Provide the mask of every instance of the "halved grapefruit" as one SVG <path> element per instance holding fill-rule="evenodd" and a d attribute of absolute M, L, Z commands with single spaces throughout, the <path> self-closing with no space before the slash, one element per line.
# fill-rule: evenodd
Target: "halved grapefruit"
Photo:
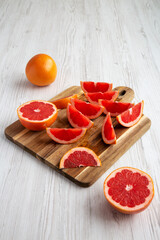
<path fill-rule="evenodd" d="M 119 92 L 117 91 L 112 91 L 108 92 L 103 92 L 105 93 L 100 92 L 88 93 L 84 93 L 86 97 L 89 102 L 94 104 L 98 104 L 98 100 L 101 99 L 110 100 L 114 100 L 112 101 L 116 100 L 117 96 L 118 98 Z"/>
<path fill-rule="evenodd" d="M 64 155 L 60 161 L 59 168 L 72 168 L 85 166 L 92 166 L 96 167 L 97 166 L 101 166 L 101 161 L 97 155 L 90 149 L 85 147 L 77 147 L 73 148 L 66 153 Z"/>
<path fill-rule="evenodd" d="M 134 125 L 139 121 L 142 116 L 143 113 L 144 101 L 141 102 L 135 105 L 131 108 L 130 108 L 116 117 L 117 121 L 123 126 L 126 127 L 130 127 Z"/>
<path fill-rule="evenodd" d="M 111 100 L 103 100 L 101 99 L 97 102 L 100 102 L 98 103 L 104 107 L 104 112 L 106 115 L 109 111 L 111 116 L 116 116 L 120 114 L 125 111 L 134 106 L 134 104 L 130 103 L 123 102 L 119 102 Z"/>
<path fill-rule="evenodd" d="M 130 167 L 123 167 L 116 170 L 115 170 L 105 179 L 104 184 L 104 194 L 109 203 L 116 209 L 122 213 L 131 214 L 140 212 L 146 208 L 151 202 L 153 198 L 154 194 L 154 186 L 152 178 L 146 173 L 138 169 Z"/>
<path fill-rule="evenodd" d="M 110 115 L 110 113 L 108 113 L 104 120 L 102 127 L 102 137 L 103 141 L 107 144 L 112 144 L 116 143 L 116 136 L 112 122 Z"/>
<path fill-rule="evenodd" d="M 104 107 L 96 104 L 87 103 L 87 102 L 77 99 L 71 99 L 71 105 L 73 106 L 79 111 L 90 119 L 94 119 L 100 116 L 104 110 Z"/>
<path fill-rule="evenodd" d="M 87 129 L 85 128 L 68 128 L 70 129 L 62 128 L 47 128 L 46 131 L 49 137 L 53 140 L 58 143 L 64 144 L 68 144 L 73 143 L 77 141 L 82 137 L 83 137 L 86 132 Z"/>
<path fill-rule="evenodd" d="M 22 125 L 30 130 L 35 131 L 40 131 L 47 128 L 48 127 L 56 120 L 57 116 L 57 109 L 55 105 L 49 102 L 40 100 L 33 100 L 28 102 L 27 102 L 18 107 L 17 112 L 19 119 Z"/>
<path fill-rule="evenodd" d="M 93 81 L 86 82 L 88 81 L 84 82 L 82 81 L 80 82 L 82 90 L 85 92 L 92 92 L 90 93 L 97 92 L 101 92 L 112 91 L 112 83 L 100 82 L 91 82 Z"/>
<path fill-rule="evenodd" d="M 86 128 L 88 129 L 92 127 L 93 126 L 93 122 L 87 117 L 85 116 L 79 111 L 69 103 L 67 107 L 67 114 L 68 120 L 72 127 L 79 128 Z"/>
<path fill-rule="evenodd" d="M 62 109 L 67 108 L 68 103 L 70 103 L 70 100 L 76 98 L 77 98 L 77 94 L 75 94 L 64 98 L 58 99 L 54 101 L 52 101 L 53 105 L 54 103 L 58 109 Z"/>

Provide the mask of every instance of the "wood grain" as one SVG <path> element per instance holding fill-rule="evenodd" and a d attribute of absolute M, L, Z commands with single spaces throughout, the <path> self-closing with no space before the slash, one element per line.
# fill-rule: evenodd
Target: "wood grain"
<path fill-rule="evenodd" d="M 151 122 L 147 117 L 143 116 L 139 122 L 134 126 L 130 128 L 125 128 L 120 126 L 117 122 L 115 118 L 112 119 L 115 130 L 117 137 L 117 143 L 113 145 L 106 145 L 103 141 L 101 135 L 101 130 L 103 122 L 105 115 L 103 114 L 98 118 L 94 120 L 94 126 L 88 130 L 84 137 L 75 143 L 65 145 L 56 143 L 49 138 L 45 131 L 37 132 L 30 131 L 24 128 L 22 128 L 20 122 L 18 121 L 7 127 L 5 131 L 6 137 L 24 149 L 29 152 L 38 159 L 50 166 L 63 175 L 79 185 L 85 187 L 92 185 L 103 173 L 107 171 L 109 167 L 110 167 L 150 128 Z M 59 164 L 60 160 L 67 151 L 76 146 L 83 146 L 92 149 L 100 158 L 102 162 L 102 167 L 85 167 L 70 169 L 59 169 Z M 117 87 L 115 90 L 119 91 L 119 95 L 117 101 L 125 102 L 129 102 L 133 100 L 134 96 L 133 90 L 127 87 Z M 71 95 L 77 93 L 79 98 L 84 100 L 85 97 L 80 87 L 74 86 L 67 89 L 61 93 L 57 96 L 48 101 L 51 101 Z M 50 127 L 65 128 L 70 128 L 66 113 L 66 109 L 58 111 L 58 117 L 55 123 Z"/>

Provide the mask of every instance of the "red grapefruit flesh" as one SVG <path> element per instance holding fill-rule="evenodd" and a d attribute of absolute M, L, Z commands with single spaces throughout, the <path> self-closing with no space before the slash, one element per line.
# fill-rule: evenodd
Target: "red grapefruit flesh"
<path fill-rule="evenodd" d="M 145 209 L 149 205 L 153 198 L 154 194 L 154 186 L 152 178 L 146 173 L 138 169 L 129 167 L 123 167 L 113 171 L 105 180 L 104 185 L 104 194 L 109 203 L 116 209 L 122 213 L 131 214 L 140 212 Z"/>
<path fill-rule="evenodd" d="M 97 102 L 100 102 L 98 103 L 104 107 L 104 112 L 106 115 L 109 111 L 111 115 L 112 116 L 116 116 L 120 114 L 125 111 L 134 106 L 135 105 L 131 103 L 121 102 L 116 102 L 115 100 L 115 102 L 112 100 L 103 100 L 101 99 Z"/>
<path fill-rule="evenodd" d="M 67 114 L 68 120 L 70 123 L 72 127 L 79 128 L 86 128 L 88 129 L 92 127 L 93 126 L 93 122 L 87 117 L 83 115 L 83 114 L 70 104 L 68 104 L 67 109 Z"/>
<path fill-rule="evenodd" d="M 111 83 L 99 82 L 90 82 L 92 81 L 88 82 L 87 81 L 85 82 L 82 81 L 80 82 L 82 90 L 85 92 L 92 92 L 90 93 L 97 92 L 103 92 L 112 91 L 112 83 L 110 84 Z"/>
<path fill-rule="evenodd" d="M 102 92 L 89 93 L 85 93 L 85 95 L 87 99 L 90 103 L 97 104 L 98 104 L 98 100 L 101 99 L 109 100 L 113 100 L 113 101 L 118 97 L 119 93 L 118 91 L 112 91 L 110 92 L 106 92 L 102 93 Z"/>
<path fill-rule="evenodd" d="M 46 129 L 48 127 L 56 120 L 57 116 L 57 109 L 55 105 L 49 102 L 40 100 L 34 100 L 25 103 L 18 107 L 17 112 L 19 119 L 22 125 L 30 130 L 34 131 L 38 131 Z"/>
<path fill-rule="evenodd" d="M 104 107 L 96 104 L 87 103 L 87 102 L 77 99 L 71 99 L 71 105 L 73 106 L 79 111 L 90 119 L 94 119 L 100 116 L 104 110 Z"/>
<path fill-rule="evenodd" d="M 54 101 L 52 101 L 53 105 L 54 103 L 58 109 L 62 109 L 67 108 L 68 103 L 70 103 L 71 99 L 76 98 L 77 98 L 77 94 L 75 94 L 64 98 L 58 99 Z"/>
<path fill-rule="evenodd" d="M 69 129 L 61 128 L 47 128 L 46 131 L 49 137 L 53 140 L 58 143 L 64 144 L 68 144 L 73 143 L 77 141 L 82 137 L 83 137 L 86 132 L 87 129 L 85 128 L 73 128 L 75 129 L 71 128 Z"/>
<path fill-rule="evenodd" d="M 101 166 L 101 161 L 98 157 L 91 149 L 84 147 L 75 147 L 68 151 L 62 158 L 59 165 L 59 168 L 72 168 L 85 166 Z"/>
<path fill-rule="evenodd" d="M 142 101 L 131 108 L 127 110 L 121 114 L 117 116 L 117 120 L 122 126 L 126 127 L 130 127 L 134 125 L 139 121 L 142 116 L 143 113 L 144 101 Z"/>
<path fill-rule="evenodd" d="M 102 137 L 103 141 L 107 144 L 112 144 L 116 143 L 116 136 L 113 125 L 112 126 L 112 121 L 110 115 L 110 114 L 109 112 L 104 120 L 102 127 Z"/>

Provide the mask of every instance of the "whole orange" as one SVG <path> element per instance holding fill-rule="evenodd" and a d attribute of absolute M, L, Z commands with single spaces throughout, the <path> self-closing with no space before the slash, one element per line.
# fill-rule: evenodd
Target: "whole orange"
<path fill-rule="evenodd" d="M 31 58 L 27 64 L 25 69 L 26 75 L 29 81 L 35 85 L 40 86 L 45 86 L 50 84 L 55 80 L 57 73 L 57 69 L 55 61 L 49 56 L 45 54 L 38 54 Z"/>

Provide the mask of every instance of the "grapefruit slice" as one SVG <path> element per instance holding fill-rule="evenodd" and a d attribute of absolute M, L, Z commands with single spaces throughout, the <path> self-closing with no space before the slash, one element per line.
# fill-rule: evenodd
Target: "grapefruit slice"
<path fill-rule="evenodd" d="M 120 114 L 125 111 L 134 106 L 134 104 L 130 103 L 123 102 L 119 102 L 115 101 L 115 102 L 112 100 L 103 100 L 101 99 L 97 102 L 100 102 L 98 103 L 104 107 L 104 112 L 106 115 L 109 111 L 111 116 L 116 116 Z"/>
<path fill-rule="evenodd" d="M 109 203 L 116 209 L 121 212 L 123 213 L 130 214 L 137 213 L 145 209 L 151 202 L 153 198 L 154 194 L 154 186 L 152 178 L 146 173 L 138 169 L 129 167 L 123 167 L 116 170 L 115 170 L 105 179 L 104 184 L 104 194 Z"/>
<path fill-rule="evenodd" d="M 104 107 L 96 104 L 87 103 L 87 102 L 77 99 L 71 99 L 71 105 L 73 106 L 79 111 L 90 119 L 94 119 L 100 116 L 104 110 Z"/>
<path fill-rule="evenodd" d="M 104 120 L 102 127 L 102 137 L 103 141 L 107 144 L 112 144 L 116 143 L 116 136 L 113 125 L 112 124 L 112 119 L 111 121 L 110 113 L 108 113 Z"/>
<path fill-rule="evenodd" d="M 130 127 L 134 125 L 139 121 L 142 116 L 143 113 L 144 101 L 142 101 L 131 108 L 129 109 L 117 116 L 117 120 L 122 126 L 126 127 Z"/>
<path fill-rule="evenodd" d="M 101 161 L 98 157 L 91 149 L 84 147 L 76 147 L 74 148 L 73 148 L 66 153 L 64 155 L 60 161 L 59 168 L 72 168 L 85 166 L 101 166 Z"/>
<path fill-rule="evenodd" d="M 86 128 L 88 129 L 92 127 L 93 126 L 93 122 L 87 117 L 85 116 L 79 111 L 69 103 L 67 107 L 67 114 L 68 120 L 72 127 L 79 128 Z"/>
<path fill-rule="evenodd" d="M 58 143 L 64 144 L 68 144 L 73 143 L 77 141 L 82 137 L 83 137 L 86 132 L 87 129 L 85 128 L 73 128 L 75 129 L 71 128 L 69 129 L 61 128 L 47 128 L 46 131 L 49 137 L 53 140 Z"/>
<path fill-rule="evenodd" d="M 119 93 L 118 91 L 112 91 L 108 92 L 103 92 L 105 93 L 100 92 L 86 93 L 84 93 L 86 97 L 89 102 L 94 104 L 98 104 L 98 100 L 101 99 L 109 100 L 113 100 L 113 101 L 118 97 Z"/>
<path fill-rule="evenodd" d="M 70 100 L 74 98 L 77 98 L 77 94 L 72 95 L 64 98 L 62 98 L 51 102 L 54 104 L 55 104 L 58 109 L 62 109 L 67 108 L 68 103 L 70 103 Z"/>
<path fill-rule="evenodd" d="M 22 125 L 30 130 L 35 131 L 40 131 L 47 128 L 48 127 L 56 120 L 57 116 L 57 109 L 55 105 L 49 102 L 40 100 L 33 100 L 28 102 L 27 102 L 18 107 L 17 112 L 19 119 Z"/>
<path fill-rule="evenodd" d="M 88 81 L 84 82 L 82 81 L 80 82 L 82 90 L 85 92 L 92 92 L 90 93 L 97 92 L 101 92 L 112 91 L 112 83 L 110 84 L 111 83 L 101 82 L 91 82 L 93 81 L 87 82 Z"/>

